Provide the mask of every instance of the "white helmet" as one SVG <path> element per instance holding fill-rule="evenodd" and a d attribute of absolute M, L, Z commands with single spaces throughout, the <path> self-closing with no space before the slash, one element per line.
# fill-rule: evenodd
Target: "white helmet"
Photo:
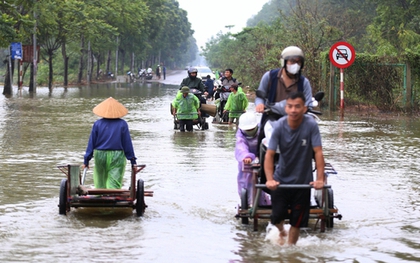
<path fill-rule="evenodd" d="M 250 130 L 255 128 L 258 124 L 258 122 L 255 114 L 251 112 L 247 112 L 243 114 L 242 114 L 239 119 L 239 123 L 238 128 L 245 131 L 246 130 Z"/>
<path fill-rule="evenodd" d="M 286 64 L 285 60 L 286 61 L 291 58 L 294 57 L 300 57 L 302 61 L 301 70 L 304 66 L 304 56 L 303 52 L 299 47 L 295 46 L 289 46 L 284 49 L 281 54 L 281 58 L 280 60 L 282 69 Z"/>

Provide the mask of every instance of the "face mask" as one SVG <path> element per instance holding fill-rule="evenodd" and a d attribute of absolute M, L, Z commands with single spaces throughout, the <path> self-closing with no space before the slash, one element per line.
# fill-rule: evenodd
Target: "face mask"
<path fill-rule="evenodd" d="M 287 64 L 287 70 L 290 74 L 294 74 L 293 75 L 298 73 L 300 69 L 300 68 L 299 64 L 295 63 L 296 64 Z"/>
<path fill-rule="evenodd" d="M 248 137 L 254 137 L 256 134 L 258 130 L 258 126 L 257 125 L 254 129 L 248 130 L 242 130 L 244 134 Z"/>

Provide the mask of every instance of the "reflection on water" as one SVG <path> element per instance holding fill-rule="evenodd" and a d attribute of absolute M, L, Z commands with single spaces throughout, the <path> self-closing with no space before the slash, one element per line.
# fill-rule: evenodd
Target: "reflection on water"
<path fill-rule="evenodd" d="M 309 229 L 303 230 L 297 247 L 279 247 L 267 231 L 267 220 L 260 220 L 259 232 L 252 231 L 252 225 L 244 226 L 234 218 L 239 201 L 236 186 L 237 167 L 234 152 L 236 127 L 210 123 L 209 131 L 196 130 L 192 133 L 181 133 L 173 129 L 173 118 L 170 113 L 170 104 L 177 90 L 176 86 L 148 83 L 119 84 L 114 83 L 74 88 L 55 88 L 51 94 L 46 88 L 39 88 L 33 96 L 24 91 L 9 98 L 0 97 L 0 163 L 2 172 L 0 178 L 0 262 L 58 262 L 67 257 L 73 261 L 126 262 L 382 262 L 420 261 L 419 187 L 420 120 L 410 118 L 388 118 L 376 119 L 364 117 L 346 116 L 341 122 L 334 112 L 321 115 L 320 127 L 326 161 L 331 163 L 339 173 L 327 179 L 334 191 L 334 202 L 343 216 L 343 221 L 334 220 L 335 227 L 323 233 Z M 138 162 L 147 166 L 139 175 L 145 182 L 145 188 L 154 191 L 154 197 L 146 197 L 147 208 L 143 217 L 137 217 L 131 209 L 75 208 L 66 216 L 58 215 L 58 196 L 60 181 L 65 175 L 55 167 L 61 164 L 81 164 L 92 125 L 97 118 L 92 112 L 92 108 L 109 96 L 116 98 L 128 108 L 129 114 L 123 118 L 128 121 Z M 130 167 L 126 169 L 124 188 L 130 184 Z M 88 184 L 92 183 L 90 170 L 87 180 Z"/>

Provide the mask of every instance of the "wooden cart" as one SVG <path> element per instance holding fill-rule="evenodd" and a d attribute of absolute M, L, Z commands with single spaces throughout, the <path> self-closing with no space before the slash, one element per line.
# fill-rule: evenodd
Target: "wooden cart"
<path fill-rule="evenodd" d="M 253 191 L 254 195 L 252 197 L 252 207 L 249 207 L 248 202 L 248 194 L 246 189 L 242 189 L 241 196 L 241 204 L 238 210 L 237 218 L 241 218 L 242 224 L 249 224 L 249 219 L 253 219 L 253 227 L 254 231 L 258 231 L 258 220 L 261 218 L 269 219 L 272 211 L 272 206 L 259 206 L 259 199 L 261 191 L 266 190 L 265 184 L 258 184 L 258 177 L 260 166 L 259 162 L 258 164 L 244 165 L 244 169 L 252 171 L 254 184 Z M 314 228 L 316 228 L 319 222 L 321 232 L 324 232 L 326 228 L 333 228 L 334 222 L 334 218 L 341 220 L 342 215 L 338 213 L 338 209 L 334 206 L 333 191 L 330 185 L 325 185 L 322 190 L 316 190 L 313 192 L 317 205 L 310 208 L 310 219 L 315 219 L 316 221 Z M 286 185 L 282 184 L 277 187 L 284 189 L 285 188 L 293 188 L 306 189 L 313 187 L 310 185 Z M 336 172 L 330 163 L 325 163 L 325 182 L 328 175 L 332 174 L 336 174 Z"/>
<path fill-rule="evenodd" d="M 59 203 L 59 214 L 66 215 L 72 208 L 85 207 L 107 207 L 111 208 L 124 207 L 130 207 L 136 210 L 137 216 L 142 216 L 147 206 L 145 203 L 144 198 L 146 196 L 153 197 L 153 191 L 144 191 L 144 183 L 142 179 L 136 179 L 136 175 L 147 165 L 139 165 L 132 167 L 131 176 L 131 184 L 129 189 L 90 189 L 84 185 L 84 180 L 86 175 L 87 169 L 85 168 L 82 175 L 80 168 L 80 165 L 70 165 L 61 165 L 57 166 L 67 177 L 66 179 L 62 179 L 60 186 Z"/>

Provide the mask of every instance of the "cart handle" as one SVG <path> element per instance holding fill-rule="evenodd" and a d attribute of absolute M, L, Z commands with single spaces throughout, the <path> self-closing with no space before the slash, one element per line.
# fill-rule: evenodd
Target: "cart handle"
<path fill-rule="evenodd" d="M 144 164 L 140 164 L 142 165 L 133 165 L 132 168 L 134 171 L 136 175 L 138 173 L 145 168 L 147 166 Z"/>
<path fill-rule="evenodd" d="M 84 185 L 85 180 L 88 168 L 89 167 L 85 167 L 83 171 L 82 177 L 81 180 L 81 185 Z"/>
<path fill-rule="evenodd" d="M 290 189 L 308 189 L 313 188 L 313 186 L 308 184 L 281 184 L 277 186 L 277 188 Z M 256 188 L 267 189 L 266 185 L 264 184 L 255 184 Z M 324 185 L 323 188 L 331 188 L 331 185 Z"/>

